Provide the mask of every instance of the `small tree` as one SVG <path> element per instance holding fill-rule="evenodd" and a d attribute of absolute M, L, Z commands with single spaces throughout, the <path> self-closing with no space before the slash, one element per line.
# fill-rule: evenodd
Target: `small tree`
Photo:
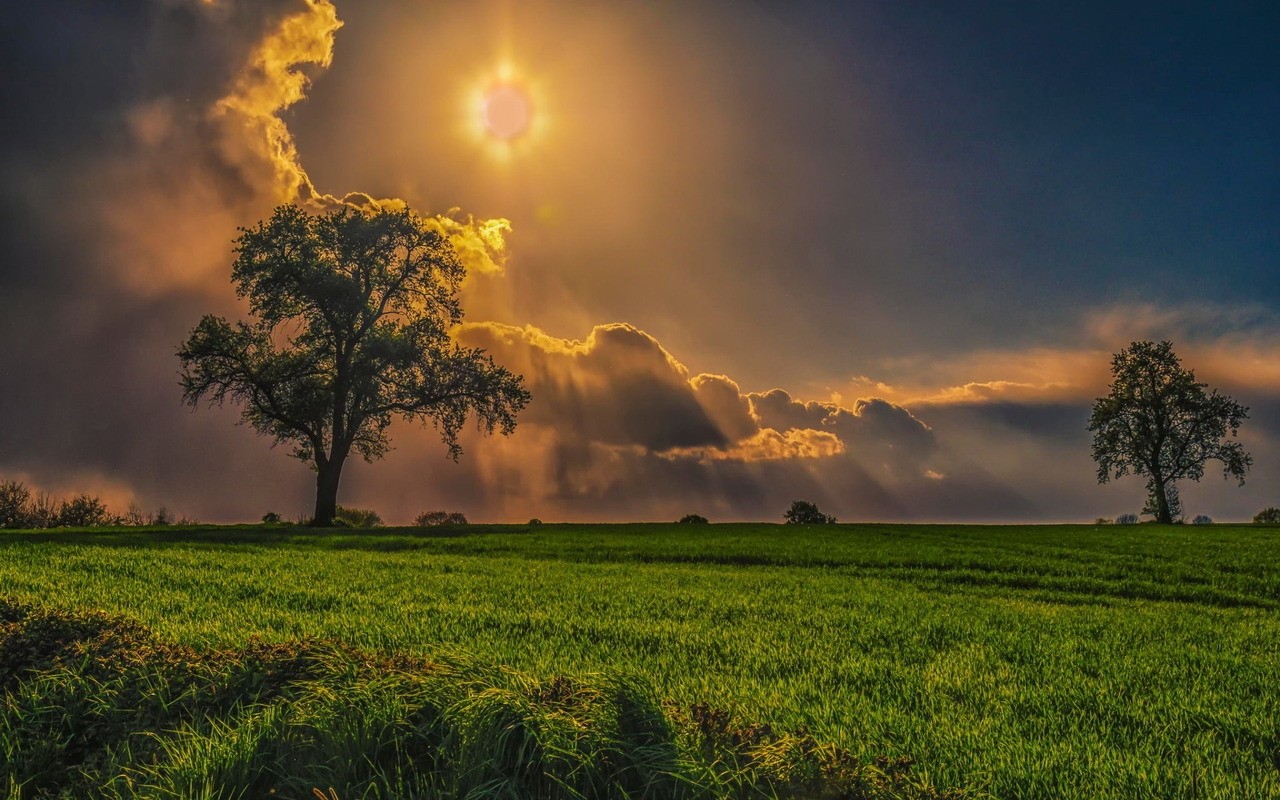
<path fill-rule="evenodd" d="M 85 494 L 81 494 L 62 502 L 58 510 L 57 521 L 58 526 L 73 527 L 87 527 L 105 525 L 112 519 L 109 512 L 99 498 Z"/>
<path fill-rule="evenodd" d="M 1264 524 L 1271 525 L 1280 524 L 1280 508 L 1273 507 L 1269 507 L 1255 514 L 1253 521 L 1254 524 Z"/>
<path fill-rule="evenodd" d="M 709 520 L 705 517 L 697 514 L 688 514 L 679 519 L 677 524 L 709 524 Z"/>
<path fill-rule="evenodd" d="M 785 524 L 833 524 L 837 522 L 836 517 L 823 514 L 814 503 L 801 500 L 795 500 L 784 514 Z"/>
<path fill-rule="evenodd" d="M 1252 459 L 1234 438 L 1249 409 L 1196 381 L 1193 371 L 1183 368 L 1170 343 L 1135 342 L 1112 358 L 1112 381 L 1109 394 L 1094 401 L 1088 430 L 1094 433 L 1092 452 L 1098 466 L 1097 478 L 1100 484 L 1131 473 L 1147 477 L 1148 499 L 1142 513 L 1153 515 L 1158 523 L 1172 523 L 1182 512 L 1175 482 L 1182 479 L 1200 480 L 1206 460 L 1215 459 L 1224 464 L 1224 477 L 1236 477 L 1241 486 Z"/>
<path fill-rule="evenodd" d="M 454 460 L 462 453 L 456 437 L 472 412 L 481 431 L 510 434 L 516 426 L 515 416 L 530 399 L 520 377 L 495 364 L 482 350 L 464 348 L 450 338 L 450 331 L 464 316 L 457 295 L 466 271 L 449 240 L 432 224 L 408 209 L 367 213 L 344 207 L 315 217 L 293 206 L 280 206 L 271 219 L 245 231 L 238 237 L 231 279 L 258 321 L 233 323 L 206 315 L 179 350 L 184 400 L 195 407 L 203 398 L 218 405 L 229 399 L 243 407 L 242 418 L 263 435 L 294 446 L 293 455 L 311 463 L 318 477 L 313 525 L 329 525 L 335 518 L 340 477 L 347 458 L 353 451 L 371 462 L 391 447 L 386 431 L 394 415 L 435 425 Z"/>

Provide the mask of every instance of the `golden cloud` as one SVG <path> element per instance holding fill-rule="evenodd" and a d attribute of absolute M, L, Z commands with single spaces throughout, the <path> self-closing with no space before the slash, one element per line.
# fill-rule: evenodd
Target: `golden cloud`
<path fill-rule="evenodd" d="M 340 197 L 318 191 L 301 163 L 294 137 L 279 114 L 305 97 L 310 80 L 303 68 L 309 65 L 325 69 L 332 63 L 335 34 L 343 25 L 331 0 L 306 0 L 306 9 L 284 17 L 272 31 L 261 40 L 236 78 L 230 92 L 215 103 L 210 115 L 221 124 L 223 156 L 244 173 L 266 175 L 268 190 L 275 203 L 296 203 L 320 211 L 344 205 L 367 211 L 403 209 L 408 204 L 399 198 L 375 198 L 363 192 L 350 192 Z M 501 274 L 506 257 L 505 238 L 511 227 L 507 219 L 477 220 L 469 215 L 464 220 L 457 217 L 457 208 L 426 220 L 450 240 L 469 274 Z M 150 122 L 144 117 L 140 122 L 145 126 Z"/>
<path fill-rule="evenodd" d="M 828 458 L 844 454 L 846 450 L 844 443 L 833 432 L 808 429 L 790 429 L 782 432 L 769 428 L 763 428 L 729 448 L 714 448 L 710 447 L 674 449 L 660 454 L 665 458 L 692 458 L 702 461 L 728 460 L 749 462 Z"/>
<path fill-rule="evenodd" d="M 332 60 L 335 33 L 342 25 L 335 8 L 329 0 L 306 0 L 306 9 L 283 18 L 277 27 L 259 43 L 238 75 L 230 93 L 215 103 L 212 115 L 225 123 L 224 154 L 232 163 L 246 167 L 251 160 L 265 168 L 270 176 L 276 202 L 310 201 L 319 197 L 308 175 L 300 165 L 294 137 L 278 114 L 305 97 L 309 79 L 300 67 L 310 64 L 328 68 Z M 257 173 L 258 169 L 251 168 L 244 171 Z"/>
<path fill-rule="evenodd" d="M 1213 307 L 1167 308 L 1138 305 L 1097 309 L 1081 321 L 1078 346 L 976 351 L 940 359 L 930 357 L 890 359 L 880 366 L 891 378 L 882 380 L 860 375 L 831 390 L 831 401 L 840 405 L 849 397 L 879 397 L 904 406 L 978 404 L 995 402 L 1039 404 L 1088 401 L 1107 391 L 1111 355 L 1136 340 L 1171 339 L 1184 364 L 1211 386 L 1278 391 L 1280 385 L 1280 320 L 1264 311 Z"/>

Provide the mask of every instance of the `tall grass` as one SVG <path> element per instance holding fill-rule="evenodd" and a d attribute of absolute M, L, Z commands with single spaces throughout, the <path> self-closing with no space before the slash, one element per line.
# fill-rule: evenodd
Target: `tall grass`
<path fill-rule="evenodd" d="M 357 798 L 702 798 L 727 797 L 960 798 L 960 792 L 939 793 L 909 770 L 859 763 L 847 752 L 804 735 L 779 734 L 763 726 L 738 726 L 729 714 L 699 706 L 687 711 L 659 704 L 649 687 L 632 678 L 602 677 L 586 682 L 562 678 L 543 680 L 473 663 L 372 656 L 334 642 L 307 641 L 275 646 L 256 641 L 235 649 L 202 651 L 163 642 L 142 626 L 100 614 L 70 614 L 0 602 L 0 687 L 5 691 L 0 723 L 1 776 L 10 798 Z"/>
<path fill-rule="evenodd" d="M 716 708 L 779 731 L 810 731 L 815 740 L 849 750 L 857 764 L 909 755 L 935 785 L 975 787 L 1007 798 L 1280 797 L 1280 686 L 1275 679 L 1280 642 L 1280 554 L 1273 530 L 1246 526 L 1156 527 L 751 526 L 475 526 L 453 529 L 318 533 L 293 529 L 10 534 L 0 538 L 0 585 L 18 600 L 126 613 L 173 641 L 203 648 L 241 647 L 255 634 L 270 642 L 325 636 L 384 656 L 402 652 L 440 663 L 497 664 L 534 676 L 565 675 L 592 687 L 600 675 L 638 676 L 674 708 Z"/>

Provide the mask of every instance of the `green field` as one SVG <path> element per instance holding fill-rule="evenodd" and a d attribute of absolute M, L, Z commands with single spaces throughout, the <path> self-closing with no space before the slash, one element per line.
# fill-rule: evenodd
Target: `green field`
<path fill-rule="evenodd" d="M 380 529 L 374 532 L 247 528 L 193 530 L 8 533 L 0 537 L 0 596 L 47 607 L 118 612 L 155 629 L 164 639 L 205 648 L 243 645 L 255 633 L 274 641 L 326 636 L 377 653 L 403 652 L 458 663 L 506 665 L 533 676 L 639 676 L 660 697 L 686 707 L 702 703 L 846 747 L 859 758 L 912 755 L 934 784 L 980 790 L 1000 798 L 1280 797 L 1280 529 L 1248 526 L 735 526 L 469 526 L 450 530 Z"/>

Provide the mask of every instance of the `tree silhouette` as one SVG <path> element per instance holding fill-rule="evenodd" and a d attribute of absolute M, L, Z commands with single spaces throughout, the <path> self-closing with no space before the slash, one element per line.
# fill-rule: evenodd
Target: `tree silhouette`
<path fill-rule="evenodd" d="M 1175 482 L 1182 479 L 1200 480 L 1207 460 L 1216 459 L 1224 464 L 1224 476 L 1236 477 L 1241 486 L 1252 460 L 1238 441 L 1231 441 L 1248 415 L 1246 407 L 1196 381 L 1193 371 L 1184 369 L 1170 342 L 1137 341 L 1113 357 L 1111 370 L 1113 379 L 1109 394 L 1095 400 L 1088 429 L 1094 433 L 1092 452 L 1097 463 L 1099 484 L 1131 473 L 1147 477 L 1148 500 L 1143 512 L 1155 516 L 1157 522 L 1169 523 L 1182 513 Z"/>
<path fill-rule="evenodd" d="M 826 515 L 820 511 L 816 504 L 802 500 L 795 500 L 783 515 L 786 524 L 834 524 L 838 521 L 835 516 Z"/>
<path fill-rule="evenodd" d="M 337 493 L 343 465 L 353 450 L 369 462 L 384 455 L 391 446 L 386 432 L 394 414 L 436 426 L 455 461 L 461 452 L 456 436 L 472 412 L 481 431 L 510 434 L 516 426 L 515 414 L 531 399 L 520 377 L 495 364 L 482 350 L 463 348 L 448 333 L 464 316 L 456 295 L 466 272 L 449 240 L 432 224 L 408 209 L 365 213 L 347 207 L 313 216 L 294 206 L 280 206 L 270 219 L 240 233 L 231 279 L 257 321 L 232 323 L 220 317 L 206 315 L 179 349 L 184 401 L 194 407 L 203 398 L 216 405 L 229 400 L 241 406 L 243 420 L 276 443 L 294 444 L 293 456 L 312 462 L 318 478 L 313 525 L 331 525 L 337 510 Z"/>

